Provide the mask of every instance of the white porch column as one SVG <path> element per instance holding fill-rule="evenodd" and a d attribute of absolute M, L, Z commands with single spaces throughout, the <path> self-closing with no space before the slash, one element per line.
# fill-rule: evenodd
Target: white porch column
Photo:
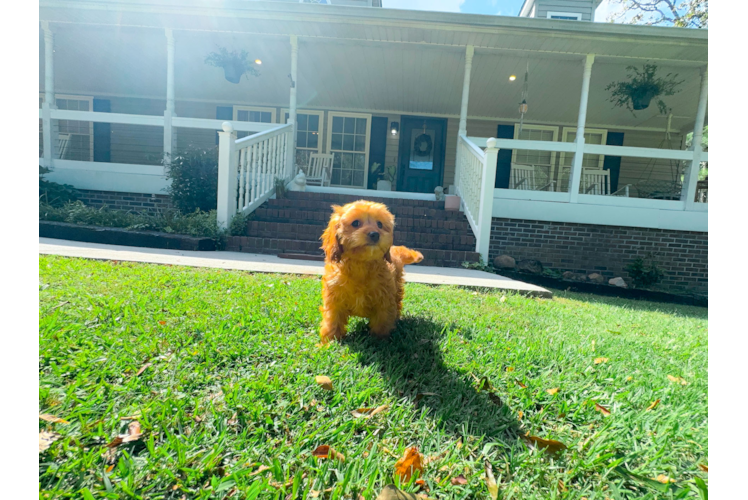
<path fill-rule="evenodd" d="M 217 220 L 219 227 L 227 228 L 231 221 L 237 210 L 237 167 L 235 148 L 235 142 L 237 138 L 237 134 L 229 121 L 222 124 L 223 131 L 219 131 L 218 183 L 217 200 Z"/>
<path fill-rule="evenodd" d="M 174 73 L 175 43 L 173 33 L 168 27 L 165 31 L 167 43 L 167 73 L 166 96 L 166 108 L 164 114 L 164 153 L 168 162 L 171 156 L 176 137 L 176 134 L 172 126 L 172 120 L 175 115 L 175 84 Z"/>
<path fill-rule="evenodd" d="M 56 109 L 56 105 L 54 83 L 54 36 L 47 21 L 42 21 L 42 28 L 44 32 L 45 77 L 45 97 L 42 105 L 43 151 L 43 164 L 50 169 L 53 165 L 54 147 L 57 141 L 55 136 L 53 139 L 53 130 L 51 116 L 51 109 Z"/>
<path fill-rule="evenodd" d="M 576 147 L 570 179 L 570 183 L 569 190 L 571 203 L 576 203 L 578 199 L 582 170 L 583 154 L 583 150 L 585 142 L 584 136 L 591 75 L 592 66 L 595 58 L 595 54 L 587 54 L 584 64 L 582 87 L 576 133 Z"/>
<path fill-rule="evenodd" d="M 290 36 L 291 50 L 291 75 L 289 113 L 288 123 L 292 124 L 292 135 L 290 147 L 288 153 L 288 166 L 287 171 L 291 172 L 291 179 L 296 173 L 296 167 L 295 163 L 296 153 L 296 133 L 297 111 L 297 91 L 296 87 L 297 77 L 298 49 L 298 38 L 295 34 Z"/>
<path fill-rule="evenodd" d="M 701 69 L 701 85 L 695 125 L 694 126 L 692 142 L 693 158 L 689 167 L 684 176 L 681 198 L 684 202 L 684 210 L 693 210 L 695 203 L 695 197 L 702 152 L 702 141 L 708 95 L 708 68 Z"/>
<path fill-rule="evenodd" d="M 480 200 L 478 220 L 477 222 L 478 230 L 476 237 L 476 252 L 480 253 L 481 257 L 485 263 L 488 263 L 489 248 L 495 184 L 497 158 L 499 149 L 496 146 L 496 138 L 488 138 L 485 152 L 480 193 Z"/>
<path fill-rule="evenodd" d="M 467 135 L 466 126 L 467 115 L 468 111 L 469 93 L 471 73 L 473 56 L 474 56 L 474 46 L 468 45 L 466 49 L 462 95 L 459 126 L 459 135 Z"/>

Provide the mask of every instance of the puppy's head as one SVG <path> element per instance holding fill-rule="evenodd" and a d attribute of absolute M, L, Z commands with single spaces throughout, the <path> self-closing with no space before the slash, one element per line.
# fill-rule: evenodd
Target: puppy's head
<path fill-rule="evenodd" d="M 394 217 L 383 204 L 362 200 L 342 206 L 333 206 L 333 214 L 330 219 L 328 226 L 322 236 L 322 248 L 325 252 L 327 261 L 336 262 L 347 259 L 361 261 L 380 259 L 389 259 L 389 250 L 393 243 Z"/>

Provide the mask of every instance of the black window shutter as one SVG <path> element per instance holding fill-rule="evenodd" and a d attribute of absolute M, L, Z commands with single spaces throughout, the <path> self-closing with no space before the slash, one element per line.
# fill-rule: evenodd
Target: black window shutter
<path fill-rule="evenodd" d="M 377 179 L 375 175 L 371 175 L 371 164 L 378 163 L 382 166 L 379 168 L 385 167 L 385 161 L 388 121 L 388 117 L 380 117 L 374 116 L 372 119 L 370 137 L 369 172 L 367 189 L 376 189 Z"/>
<path fill-rule="evenodd" d="M 621 157 L 605 156 L 604 158 L 603 169 L 611 171 L 610 172 L 611 192 L 615 192 L 618 188 L 621 161 Z M 624 136 L 624 132 L 608 132 L 607 137 L 606 145 L 615 146 L 623 146 Z"/>
<path fill-rule="evenodd" d="M 233 106 L 218 106 L 216 109 L 216 119 L 220 120 L 229 121 L 233 120 Z M 216 131 L 215 140 L 215 144 L 218 145 L 219 141 L 218 131 Z"/>
<path fill-rule="evenodd" d="M 93 160 L 96 162 L 111 162 L 111 124 L 105 123 L 93 122 Z M 111 112 L 111 105 L 110 100 L 93 98 L 93 112 Z"/>
<path fill-rule="evenodd" d="M 506 149 L 500 149 L 498 153 L 496 171 L 495 188 L 509 188 L 509 183 L 511 168 L 512 150 Z M 514 125 L 505 125 L 499 124 L 497 127 L 497 133 L 496 138 L 503 139 L 514 139 Z"/>

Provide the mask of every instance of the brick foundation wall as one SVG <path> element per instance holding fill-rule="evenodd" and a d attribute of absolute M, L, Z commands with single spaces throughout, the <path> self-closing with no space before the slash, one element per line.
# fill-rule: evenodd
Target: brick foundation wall
<path fill-rule="evenodd" d="M 97 208 L 99 208 L 105 205 L 111 209 L 122 210 L 134 212 L 146 212 L 153 213 L 166 211 L 172 208 L 171 199 L 165 195 L 155 195 L 139 193 L 132 193 L 88 190 L 78 190 L 81 195 L 79 199 L 86 205 Z"/>
<path fill-rule="evenodd" d="M 598 272 L 608 279 L 619 276 L 630 282 L 630 278 L 624 268 L 636 257 L 645 258 L 651 251 L 664 276 L 656 288 L 672 293 L 708 296 L 708 233 L 698 232 L 554 222 L 498 218 L 493 218 L 490 241 L 489 256 L 492 261 L 496 256 L 504 254 L 520 259 L 535 259 L 541 261 L 545 267 L 560 271 L 582 272 L 587 273 Z"/>

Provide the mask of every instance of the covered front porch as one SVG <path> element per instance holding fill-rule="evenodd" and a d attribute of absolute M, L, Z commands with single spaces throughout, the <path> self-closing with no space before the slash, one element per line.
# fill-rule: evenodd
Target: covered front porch
<path fill-rule="evenodd" d="M 162 193 L 166 184 L 161 158 L 190 145 L 220 148 L 218 218 L 225 225 L 237 211 L 252 212 L 274 194 L 276 177 L 289 181 L 313 153 L 334 154 L 328 184 L 308 190 L 365 196 L 434 200 L 433 187 L 441 186 L 458 195 L 477 241 L 476 250 L 487 260 L 492 216 L 699 231 L 707 231 L 707 205 L 697 193 L 700 165 L 708 160 L 699 140 L 706 118 L 706 36 L 679 29 L 571 24 L 561 21 L 473 16 L 448 16 L 436 13 L 353 12 L 345 7 L 251 3 L 237 4 L 226 10 L 174 14 L 158 4 L 86 13 L 87 24 L 77 24 L 78 13 L 52 2 L 42 2 L 40 70 L 41 161 L 55 169 L 51 179 L 93 190 Z M 669 112 L 662 115 L 656 105 L 635 113 L 611 105 L 604 87 L 626 78 L 627 65 L 640 65 L 655 60 L 661 73 L 677 73 L 683 82 L 677 95 L 666 98 Z M 245 78 L 237 85 L 226 82 L 220 69 L 204 65 L 205 56 L 217 47 L 252 48 L 252 57 L 262 61 L 261 76 Z M 374 190 L 381 167 L 395 166 L 391 192 Z M 109 132 L 109 156 L 96 154 L 96 139 Z M 686 135 L 693 132 L 692 149 L 686 149 Z M 109 109 L 97 109 L 97 102 L 107 101 Z M 522 100 L 528 105 L 524 114 L 519 113 Z"/>

